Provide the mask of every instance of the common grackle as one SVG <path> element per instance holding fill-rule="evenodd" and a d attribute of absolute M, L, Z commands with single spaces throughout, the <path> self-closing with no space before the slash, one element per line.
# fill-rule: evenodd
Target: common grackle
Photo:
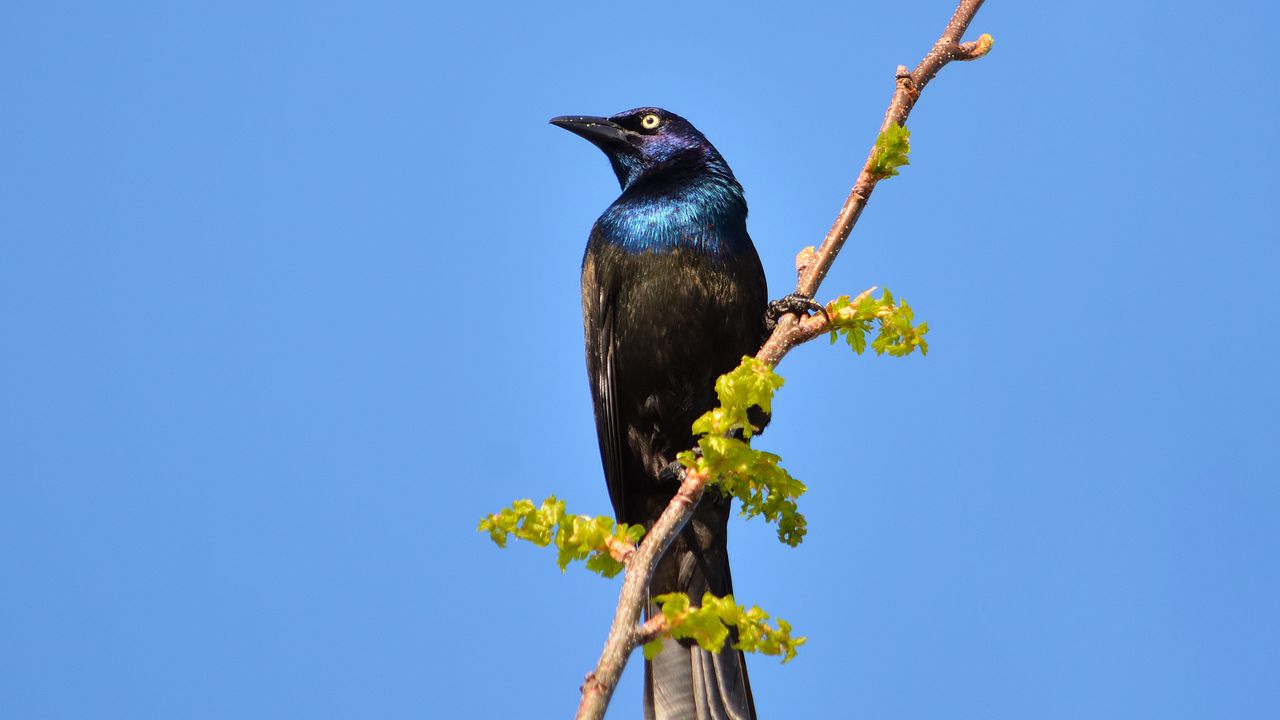
<path fill-rule="evenodd" d="M 550 122 L 587 139 L 606 153 L 623 191 L 596 222 L 591 232 L 582 266 L 582 293 L 587 362 L 599 442 L 609 496 L 618 520 L 651 528 L 679 486 L 669 469 L 678 452 L 693 447 L 692 421 L 715 405 L 714 380 L 759 348 L 765 338 L 766 278 L 746 227 L 747 208 L 741 186 L 717 149 L 684 118 L 659 108 L 640 108 L 608 117 L 561 116 Z M 645 718 L 661 720 L 756 718 L 743 653 L 726 645 L 722 653 L 712 654 L 688 642 L 665 642 L 663 653 L 645 665 Z M 649 595 L 685 591 L 696 604 L 707 590 L 720 597 L 733 592 L 725 540 L 731 500 L 713 489 L 704 495 L 692 518 L 657 565 Z M 651 602 L 645 615 L 658 612 Z"/>

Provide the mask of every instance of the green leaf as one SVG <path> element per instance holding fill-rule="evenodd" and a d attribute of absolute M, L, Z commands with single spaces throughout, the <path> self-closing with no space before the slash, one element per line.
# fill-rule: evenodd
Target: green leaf
<path fill-rule="evenodd" d="M 623 570 L 624 565 L 616 560 L 608 549 L 611 542 L 633 545 L 641 539 L 645 531 L 640 525 L 615 524 L 612 518 L 601 516 L 568 515 L 563 502 L 550 495 L 539 507 L 527 499 L 514 501 L 511 506 L 481 519 L 478 526 L 479 531 L 489 533 L 491 539 L 500 547 L 505 547 L 510 536 L 544 547 L 554 542 L 557 549 L 557 563 L 563 572 L 573 561 L 585 561 L 586 569 L 606 577 L 613 577 Z"/>
<path fill-rule="evenodd" d="M 843 335 L 854 352 L 860 354 L 867 348 L 867 335 L 878 325 L 877 335 L 870 343 L 871 348 L 878 355 L 887 354 L 897 357 L 905 357 L 918 348 L 922 355 L 927 354 L 928 345 L 923 336 L 928 332 L 927 322 L 913 325 L 914 311 L 905 301 L 896 301 L 890 291 L 886 289 L 878 299 L 868 294 L 861 295 L 851 300 L 848 296 L 841 296 L 827 305 L 828 315 L 832 318 L 831 331 L 833 342 L 837 336 Z"/>
<path fill-rule="evenodd" d="M 689 597 L 683 593 L 669 593 L 653 598 L 661 607 L 666 624 L 665 634 L 675 639 L 692 639 L 709 652 L 720 652 L 730 636 L 731 628 L 737 629 L 737 640 L 732 646 L 745 652 L 755 652 L 768 655 L 782 655 L 784 664 L 796 656 L 796 649 L 807 641 L 805 637 L 792 637 L 791 625 L 784 620 L 778 619 L 775 626 L 768 625 L 769 615 L 758 607 L 747 608 L 736 603 L 732 595 L 719 598 L 708 592 L 703 595 L 700 607 L 692 607 Z M 645 657 L 651 660 L 661 649 L 661 637 L 645 644 Z"/>
<path fill-rule="evenodd" d="M 651 660 L 661 653 L 663 646 L 662 638 L 659 637 L 643 644 L 643 655 L 646 660 Z"/>
<path fill-rule="evenodd" d="M 698 418 L 692 427 L 695 434 L 708 434 L 721 435 L 738 432 L 747 438 L 759 430 L 750 423 L 749 412 L 754 406 L 766 413 L 770 412 L 773 393 L 783 385 L 783 378 L 775 373 L 769 365 L 751 357 L 744 357 L 737 368 L 721 376 L 716 380 L 715 387 L 720 405 Z"/>
<path fill-rule="evenodd" d="M 909 164 L 908 158 L 910 150 L 910 130 L 900 125 L 892 124 L 880 133 L 875 142 L 871 163 L 870 174 L 878 180 L 898 175 L 897 168 Z"/>
<path fill-rule="evenodd" d="M 722 493 L 740 500 L 742 514 L 747 517 L 763 516 L 767 521 L 777 523 L 779 540 L 794 547 L 801 541 L 806 531 L 806 521 L 798 511 L 796 499 L 805 492 L 805 486 L 780 467 L 778 456 L 752 448 L 746 441 L 756 429 L 751 426 L 748 416 L 752 406 L 770 413 L 772 396 L 785 382 L 768 365 L 752 357 L 744 357 L 739 367 L 721 376 L 715 385 L 721 405 L 704 414 L 692 426 L 695 433 L 702 436 L 698 439 L 700 454 L 685 450 L 676 457 L 682 465 L 708 478 L 708 485 L 718 487 Z"/>

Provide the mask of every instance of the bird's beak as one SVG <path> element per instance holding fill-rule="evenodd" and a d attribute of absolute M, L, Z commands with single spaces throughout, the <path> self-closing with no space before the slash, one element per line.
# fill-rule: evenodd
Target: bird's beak
<path fill-rule="evenodd" d="M 549 123 L 563 128 L 588 140 L 602 149 L 626 143 L 629 131 L 607 118 L 587 116 L 560 116 L 551 119 Z"/>

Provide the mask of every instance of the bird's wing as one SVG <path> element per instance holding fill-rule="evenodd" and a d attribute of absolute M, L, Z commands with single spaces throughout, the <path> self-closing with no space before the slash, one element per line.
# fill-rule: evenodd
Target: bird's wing
<path fill-rule="evenodd" d="M 616 347 L 615 320 L 616 295 L 613 291 L 613 284 L 597 276 L 593 255 L 589 254 L 583 267 L 583 303 L 587 350 L 587 362 L 594 406 L 594 412 L 607 489 L 616 517 L 620 521 L 626 520 L 623 490 L 623 431 L 618 410 L 618 388 L 615 369 L 615 351 Z"/>

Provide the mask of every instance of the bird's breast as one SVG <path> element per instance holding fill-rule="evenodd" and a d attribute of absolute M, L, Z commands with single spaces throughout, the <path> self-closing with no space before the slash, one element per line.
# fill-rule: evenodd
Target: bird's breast
<path fill-rule="evenodd" d="M 656 246 L 637 251 L 612 243 L 600 243 L 587 251 L 591 278 L 588 289 L 584 271 L 584 293 L 595 292 L 600 307 L 610 307 L 613 314 L 614 348 L 620 358 L 633 356 L 649 358 L 644 362 L 673 369 L 683 365 L 699 369 L 704 361 L 698 358 L 712 348 L 712 355 L 724 354 L 735 363 L 744 354 L 753 352 L 761 334 L 766 301 L 764 276 L 753 247 L 744 252 L 710 252 L 698 243 Z"/>
<path fill-rule="evenodd" d="M 746 231 L 746 205 L 737 186 L 705 179 L 658 189 L 651 188 L 625 193 L 607 209 L 597 222 L 598 235 L 607 242 L 628 252 L 644 253 L 674 249 L 686 249 L 711 255 L 723 255 L 752 249 Z"/>

